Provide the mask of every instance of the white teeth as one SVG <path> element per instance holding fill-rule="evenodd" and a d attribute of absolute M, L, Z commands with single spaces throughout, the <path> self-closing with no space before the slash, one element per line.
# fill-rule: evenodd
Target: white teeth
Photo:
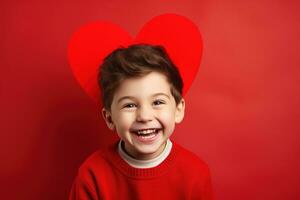
<path fill-rule="evenodd" d="M 136 132 L 141 135 L 142 134 L 149 134 L 157 132 L 156 131 L 156 129 L 149 129 L 145 130 L 140 130 Z"/>

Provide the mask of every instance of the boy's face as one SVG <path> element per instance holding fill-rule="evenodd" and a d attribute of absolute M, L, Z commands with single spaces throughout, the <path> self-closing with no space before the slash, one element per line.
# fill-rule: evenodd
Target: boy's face
<path fill-rule="evenodd" d="M 121 139 L 125 142 L 125 151 L 133 157 L 137 159 L 152 159 L 159 155 L 163 150 L 167 140 L 173 132 L 175 127 L 175 123 L 180 123 L 184 116 L 184 112 L 185 104 L 183 98 L 177 106 L 173 96 L 171 95 L 170 86 L 165 75 L 157 72 L 152 72 L 147 75 L 142 77 L 126 79 L 121 84 L 115 92 L 110 112 L 103 109 L 103 116 L 109 128 L 116 131 Z"/>

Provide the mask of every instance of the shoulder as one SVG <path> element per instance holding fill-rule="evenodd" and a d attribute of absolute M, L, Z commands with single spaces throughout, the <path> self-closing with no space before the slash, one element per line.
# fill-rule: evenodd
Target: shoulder
<path fill-rule="evenodd" d="M 173 143 L 175 150 L 176 148 L 178 152 L 176 155 L 176 159 L 179 165 L 183 167 L 185 170 L 186 171 L 190 171 L 194 173 L 199 173 L 203 175 L 205 175 L 209 174 L 209 168 L 206 162 L 200 157 L 191 151 L 187 149 L 179 144 L 173 141 L 171 142 Z"/>
<path fill-rule="evenodd" d="M 94 152 L 89 156 L 86 158 L 77 171 L 77 173 L 74 181 L 72 187 L 70 194 L 70 198 L 69 199 L 100 199 L 101 193 L 100 195 L 98 186 L 101 185 L 101 181 L 105 175 L 110 170 L 109 163 L 106 158 L 107 158 L 106 154 L 107 150 L 103 149 L 98 149 L 98 150 Z"/>
<path fill-rule="evenodd" d="M 111 145 L 111 146 L 99 149 L 94 152 L 88 156 L 80 166 L 78 170 L 78 176 L 84 179 L 89 178 L 96 177 L 100 174 L 102 174 L 110 170 L 111 170 L 111 163 L 110 159 L 112 154 L 114 153 L 113 149 L 115 145 L 116 144 Z"/>

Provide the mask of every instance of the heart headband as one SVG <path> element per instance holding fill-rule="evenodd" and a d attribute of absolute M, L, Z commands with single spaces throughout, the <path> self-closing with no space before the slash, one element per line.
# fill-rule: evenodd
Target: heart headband
<path fill-rule="evenodd" d="M 163 46 L 174 63 L 178 68 L 183 80 L 184 85 L 183 90 L 183 95 L 185 95 L 192 83 L 196 75 L 199 68 L 202 55 L 203 46 L 200 32 L 195 24 L 185 17 L 175 14 L 164 14 L 155 17 L 145 24 L 135 38 L 131 37 L 128 33 L 118 26 L 112 23 L 100 21 L 82 26 L 73 34 L 69 42 L 68 51 L 68 60 L 75 77 L 81 86 L 90 97 L 97 103 L 101 103 L 100 96 L 100 91 L 97 82 L 98 70 L 105 57 L 114 50 L 122 46 L 126 47 L 132 44 L 146 44 L 159 45 Z"/>

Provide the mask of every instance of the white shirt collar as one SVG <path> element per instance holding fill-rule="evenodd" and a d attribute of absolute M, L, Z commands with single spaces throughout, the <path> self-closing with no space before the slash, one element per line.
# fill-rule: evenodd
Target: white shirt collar
<path fill-rule="evenodd" d="M 132 157 L 126 153 L 122 147 L 122 141 L 121 139 L 118 145 L 118 152 L 119 154 L 122 158 L 125 161 L 131 166 L 137 168 L 151 168 L 157 166 L 161 163 L 167 158 L 171 151 L 172 147 L 172 143 L 169 138 L 166 143 L 166 145 L 162 153 L 158 156 L 152 159 L 148 160 L 139 160 Z"/>

